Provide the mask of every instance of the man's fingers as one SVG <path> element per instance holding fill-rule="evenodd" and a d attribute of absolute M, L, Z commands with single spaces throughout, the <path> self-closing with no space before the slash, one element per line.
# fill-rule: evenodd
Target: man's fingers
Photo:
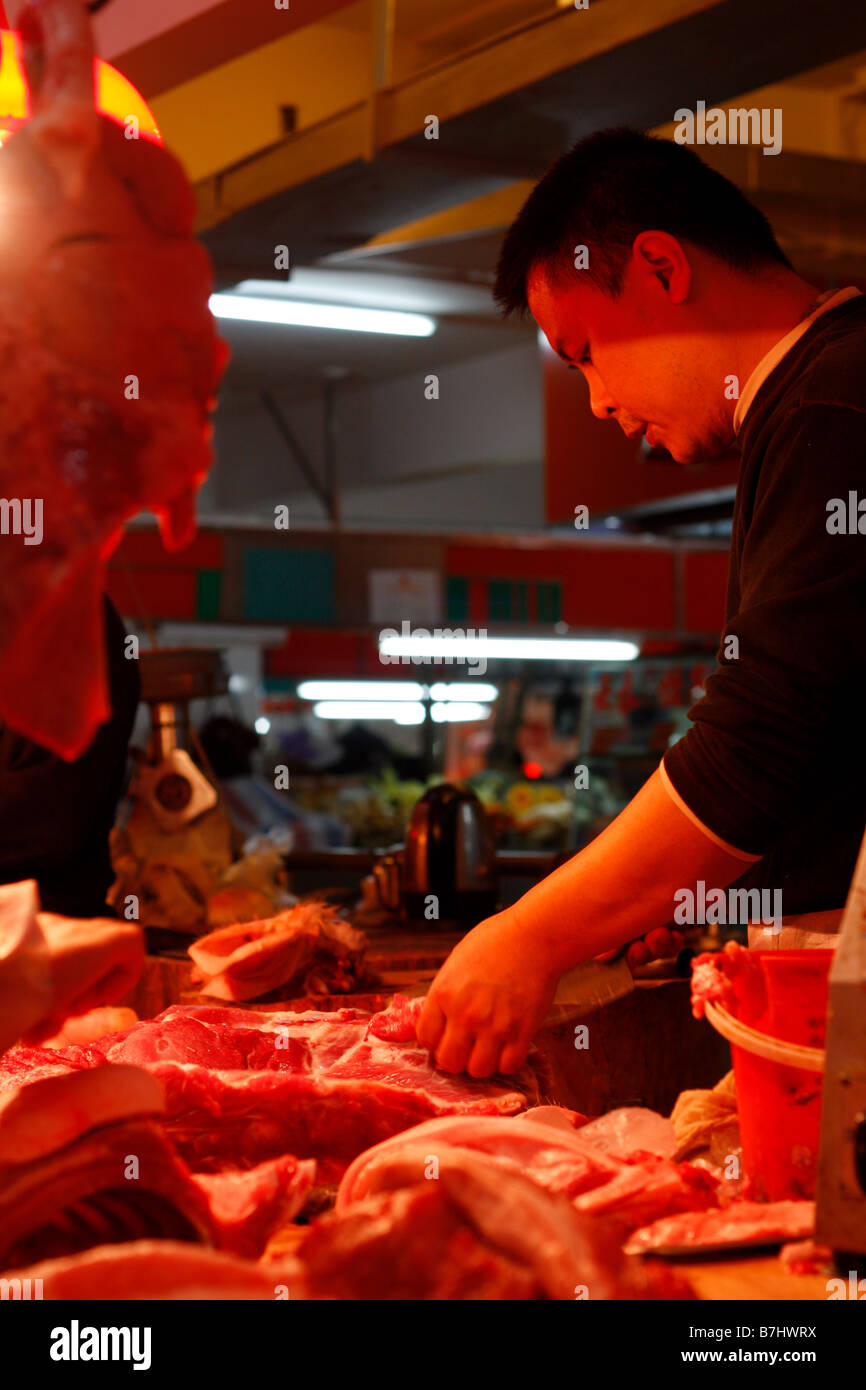
<path fill-rule="evenodd" d="M 519 1070 L 525 1062 L 529 1046 L 529 1040 L 524 1038 L 506 1044 L 502 1049 L 497 1070 L 504 1074 L 510 1074 Z"/>
<path fill-rule="evenodd" d="M 648 963 L 653 957 L 649 948 L 643 940 L 638 940 L 629 946 L 626 953 L 626 958 L 630 967 L 635 968 Z"/>
<path fill-rule="evenodd" d="M 416 1035 L 419 1042 L 434 1054 L 444 1032 L 446 1023 L 445 1015 L 434 997 L 428 996 L 420 1013 L 416 1027 Z"/>
<path fill-rule="evenodd" d="M 683 947 L 683 938 L 682 934 L 667 927 L 659 927 L 653 929 L 644 936 L 630 943 L 626 947 L 604 952 L 594 958 L 603 963 L 614 960 L 624 948 L 627 961 L 630 967 L 635 968 L 645 965 L 655 959 L 666 959 L 677 955 Z"/>
<path fill-rule="evenodd" d="M 664 959 L 676 955 L 682 949 L 683 939 L 681 934 L 673 931 L 666 927 L 660 927 L 649 932 L 644 939 L 653 957 Z"/>
<path fill-rule="evenodd" d="M 470 1076 L 481 1079 L 491 1075 L 498 1070 L 499 1060 L 503 1042 L 503 1035 L 490 1031 L 481 1034 L 476 1040 L 468 1061 L 466 1069 Z"/>
<path fill-rule="evenodd" d="M 467 1025 L 448 1020 L 444 1035 L 435 1052 L 435 1062 L 440 1069 L 453 1073 L 465 1072 L 475 1041 L 474 1034 Z"/>

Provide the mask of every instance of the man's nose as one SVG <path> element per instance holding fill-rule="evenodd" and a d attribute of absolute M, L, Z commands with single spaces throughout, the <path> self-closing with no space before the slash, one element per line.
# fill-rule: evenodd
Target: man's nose
<path fill-rule="evenodd" d="M 589 382 L 590 398 L 590 406 L 593 414 L 600 420 L 606 420 L 611 418 L 616 414 L 617 404 L 606 390 L 598 378 Z"/>

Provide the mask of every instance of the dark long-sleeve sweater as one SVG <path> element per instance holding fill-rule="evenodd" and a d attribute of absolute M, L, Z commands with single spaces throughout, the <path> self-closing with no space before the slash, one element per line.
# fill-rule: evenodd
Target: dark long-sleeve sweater
<path fill-rule="evenodd" d="M 139 698 L 140 685 L 137 662 L 124 657 L 125 629 L 114 607 L 105 600 L 105 633 L 112 716 L 100 727 L 91 745 L 79 759 L 69 763 L 7 728 L 0 726 L 0 883 L 37 879 L 43 909 L 78 918 L 106 914 L 105 895 L 114 877 L 110 863 L 109 837 L 125 775 L 127 747 Z"/>
<path fill-rule="evenodd" d="M 840 907 L 844 903 L 866 822 L 866 296 L 860 295 L 820 315 L 761 385 L 748 411 L 738 441 L 742 453 L 733 523 L 725 627 L 719 655 L 720 670 L 708 679 L 705 697 L 689 711 L 694 727 L 665 754 L 664 766 L 679 795 L 709 829 L 736 848 L 763 856 L 737 881 L 738 886 L 781 888 L 784 914 Z M 836 499 L 854 516 L 854 533 L 833 534 Z M 726 637 L 739 642 L 736 660 L 725 655 Z"/>

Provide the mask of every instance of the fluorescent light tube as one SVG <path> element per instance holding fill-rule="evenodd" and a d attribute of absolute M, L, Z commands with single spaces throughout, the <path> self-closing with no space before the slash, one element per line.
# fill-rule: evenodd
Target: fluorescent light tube
<path fill-rule="evenodd" d="M 423 697 L 424 687 L 418 682 L 329 680 L 307 680 L 298 685 L 298 697 L 307 700 L 341 700 L 356 701 L 373 700 L 389 702 L 396 701 L 420 701 Z"/>
<path fill-rule="evenodd" d="M 376 333 L 426 338 L 435 332 L 437 322 L 428 316 L 406 311 L 376 309 L 294 300 L 282 297 L 260 297 L 228 293 L 217 293 L 210 296 L 210 308 L 215 317 L 254 323 Z"/>
<path fill-rule="evenodd" d="M 459 636 L 413 635 L 394 635 L 381 639 L 380 650 L 384 655 L 426 658 L 430 660 L 453 658 L 521 659 L 555 661 L 631 661 L 639 655 L 639 649 L 634 642 L 603 639 Z"/>
<path fill-rule="evenodd" d="M 313 712 L 318 717 L 328 719 L 370 719 L 389 720 L 401 724 L 421 724 L 424 720 L 424 707 L 421 703 L 374 701 L 341 701 L 323 701 L 314 705 Z"/>
<path fill-rule="evenodd" d="M 430 695 L 434 701 L 476 701 L 489 702 L 495 700 L 498 696 L 498 688 L 491 684 L 479 682 L 460 682 L 448 683 L 438 682 L 430 686 Z"/>
<path fill-rule="evenodd" d="M 431 717 L 434 722 L 454 722 L 477 721 L 487 718 L 491 712 L 489 705 L 465 701 L 460 702 L 434 703 L 431 708 Z"/>
<path fill-rule="evenodd" d="M 300 682 L 297 691 L 299 698 L 306 700 L 333 700 L 419 701 L 423 699 L 427 690 L 431 699 L 438 702 L 451 701 L 494 701 L 498 695 L 497 686 L 481 682 L 437 682 L 429 687 L 417 682 L 342 680 L 338 679 L 328 680 L 318 679 Z"/>

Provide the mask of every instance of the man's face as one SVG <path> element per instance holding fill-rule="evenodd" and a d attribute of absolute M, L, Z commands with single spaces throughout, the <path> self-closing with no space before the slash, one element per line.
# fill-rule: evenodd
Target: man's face
<path fill-rule="evenodd" d="M 634 256 L 626 268 L 620 295 L 615 300 L 594 287 L 583 272 L 575 270 L 573 282 L 556 283 L 537 265 L 527 280 L 529 308 L 554 351 L 584 375 L 589 387 L 592 412 L 600 419 L 616 419 L 626 435 L 637 438 L 646 433 L 650 445 L 666 448 L 677 461 L 685 464 L 723 453 L 732 446 L 733 433 L 723 394 L 723 382 L 716 365 L 706 327 L 700 327 L 699 314 L 690 299 L 690 272 L 687 264 L 661 276 L 653 263 Z"/>

